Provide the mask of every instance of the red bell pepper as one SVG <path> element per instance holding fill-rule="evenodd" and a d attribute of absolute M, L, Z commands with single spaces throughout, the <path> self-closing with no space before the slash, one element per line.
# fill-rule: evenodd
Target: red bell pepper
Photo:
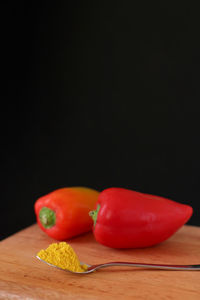
<path fill-rule="evenodd" d="M 35 212 L 37 218 L 37 222 L 41 229 L 48 235 L 53 238 L 57 240 L 64 240 L 89 231 L 92 230 L 92 221 L 89 215 L 89 210 L 94 209 L 99 193 L 95 190 L 91 189 L 82 187 L 74 187 L 70 188 L 64 188 L 58 189 L 40 198 L 36 201 L 34 206 Z"/>
<path fill-rule="evenodd" d="M 187 222 L 193 213 L 193 209 L 188 205 L 181 204 L 174 201 L 153 195 L 145 194 L 130 190 L 121 188 L 110 188 L 101 192 L 96 203 L 95 210 L 90 213 L 94 221 L 93 231 L 96 240 L 103 245 L 114 248 L 139 248 L 152 246 L 164 241 L 174 234 L 177 230 Z"/>

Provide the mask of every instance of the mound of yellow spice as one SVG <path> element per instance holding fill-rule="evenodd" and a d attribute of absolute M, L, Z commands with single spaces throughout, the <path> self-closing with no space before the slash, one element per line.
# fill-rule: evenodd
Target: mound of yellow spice
<path fill-rule="evenodd" d="M 37 255 L 37 256 L 43 260 L 51 264 L 61 268 L 64 269 L 76 272 L 83 272 L 88 269 L 86 265 L 81 265 L 79 260 L 75 252 L 71 246 L 65 242 L 61 242 L 59 243 L 54 243 L 49 246 L 46 250 L 41 249 Z"/>

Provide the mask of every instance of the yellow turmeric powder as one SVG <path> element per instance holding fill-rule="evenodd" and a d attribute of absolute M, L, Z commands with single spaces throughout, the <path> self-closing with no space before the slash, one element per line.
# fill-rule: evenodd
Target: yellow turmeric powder
<path fill-rule="evenodd" d="M 79 260 L 76 254 L 71 246 L 65 242 L 61 242 L 59 243 L 54 243 L 52 244 L 45 250 L 42 249 L 37 255 L 38 257 L 47 262 L 58 267 L 72 271 L 77 272 L 83 272 L 88 269 L 86 265 L 81 265 Z"/>

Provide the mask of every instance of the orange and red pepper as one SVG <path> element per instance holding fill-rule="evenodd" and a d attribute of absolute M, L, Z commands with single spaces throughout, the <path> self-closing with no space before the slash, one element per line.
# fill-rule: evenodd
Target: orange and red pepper
<path fill-rule="evenodd" d="M 57 240 L 64 240 L 89 231 L 92 230 L 92 220 L 89 216 L 89 212 L 94 208 L 99 194 L 96 190 L 88 188 L 80 187 L 73 187 L 69 188 L 64 188 L 58 189 L 40 198 L 36 201 L 34 206 L 37 222 L 41 229 L 48 235 L 53 238 Z"/>

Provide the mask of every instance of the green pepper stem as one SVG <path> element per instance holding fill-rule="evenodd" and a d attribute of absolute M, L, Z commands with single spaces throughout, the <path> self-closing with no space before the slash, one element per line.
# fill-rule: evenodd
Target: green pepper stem
<path fill-rule="evenodd" d="M 42 207 L 39 213 L 39 218 L 41 223 L 45 229 L 48 229 L 55 225 L 56 221 L 56 216 L 54 211 L 47 207 L 43 207 L 43 209 Z"/>
<path fill-rule="evenodd" d="M 98 204 L 96 210 L 94 210 L 89 212 L 89 217 L 90 215 L 93 220 L 94 224 L 94 227 L 96 225 L 98 213 L 100 209 L 100 204 Z"/>

